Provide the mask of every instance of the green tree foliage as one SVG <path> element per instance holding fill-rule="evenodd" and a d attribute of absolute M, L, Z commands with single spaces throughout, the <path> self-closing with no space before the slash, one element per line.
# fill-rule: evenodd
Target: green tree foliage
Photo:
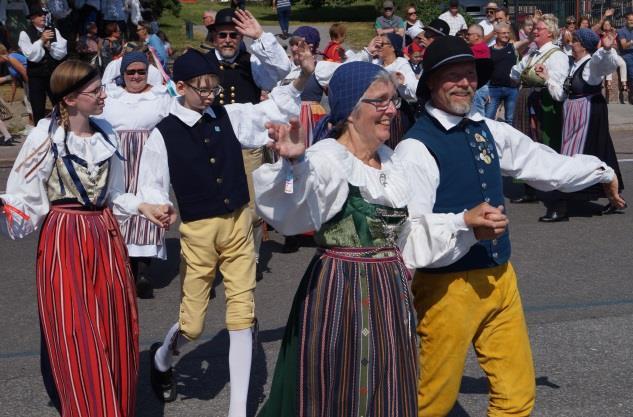
<path fill-rule="evenodd" d="M 144 8 L 148 8 L 151 9 L 153 15 L 158 19 L 163 13 L 166 10 L 170 11 L 174 16 L 178 17 L 181 9 L 181 4 L 179 0 L 143 0 L 142 3 Z"/>
<path fill-rule="evenodd" d="M 395 14 L 403 18 L 407 8 L 412 4 L 415 5 L 418 15 L 418 19 L 424 23 L 428 23 L 439 16 L 442 12 L 440 5 L 446 2 L 442 0 L 392 0 L 396 9 Z M 377 11 L 377 16 L 382 13 L 382 5 L 384 0 L 375 0 L 375 3 Z"/>

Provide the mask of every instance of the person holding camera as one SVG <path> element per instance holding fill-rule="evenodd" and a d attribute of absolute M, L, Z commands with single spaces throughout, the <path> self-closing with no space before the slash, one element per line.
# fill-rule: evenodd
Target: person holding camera
<path fill-rule="evenodd" d="M 45 117 L 46 96 L 51 97 L 49 81 L 54 69 L 67 56 L 67 40 L 62 37 L 59 31 L 51 26 L 46 26 L 46 16 L 47 12 L 38 5 L 32 7 L 28 16 L 31 22 L 27 29 L 19 34 L 19 46 L 28 61 L 27 72 L 29 83 L 29 98 L 33 112 L 33 121 L 36 126 L 38 121 Z"/>

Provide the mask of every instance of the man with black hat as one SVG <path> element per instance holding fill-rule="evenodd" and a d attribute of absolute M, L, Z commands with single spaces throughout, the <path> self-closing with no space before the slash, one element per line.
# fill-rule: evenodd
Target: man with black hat
<path fill-rule="evenodd" d="M 507 124 L 487 119 L 477 112 L 471 112 L 472 101 L 478 84 L 485 84 L 490 75 L 490 67 L 479 63 L 466 43 L 457 37 L 444 37 L 436 40 L 426 51 L 418 93 L 425 105 L 416 123 L 396 149 L 396 153 L 410 165 L 411 182 L 419 186 L 420 201 L 409 202 L 409 213 L 459 213 L 484 201 L 503 210 L 502 174 L 521 179 L 542 190 L 559 189 L 568 193 L 596 183 L 603 183 L 612 204 L 620 208 L 625 204 L 618 192 L 618 180 L 612 169 L 595 157 L 587 155 L 561 156 L 546 146 L 535 142 Z M 510 244 L 508 231 L 487 231 L 476 229 L 457 232 L 471 235 L 471 239 L 461 238 L 452 258 L 417 270 L 411 287 L 418 316 L 417 332 L 420 337 L 420 379 L 418 389 L 419 417 L 445 416 L 451 411 L 458 395 L 468 347 L 473 344 L 482 368 L 488 377 L 491 395 L 488 416 L 529 416 L 534 405 L 535 379 L 530 346 L 515 274 L 510 261 Z"/>
<path fill-rule="evenodd" d="M 177 398 L 171 365 L 173 358 L 184 344 L 197 339 L 202 334 L 211 288 L 218 269 L 223 273 L 226 301 L 226 324 L 230 338 L 229 363 L 231 394 L 228 417 L 245 417 L 251 362 L 254 327 L 256 323 L 254 293 L 256 278 L 252 222 L 248 207 L 249 197 L 241 150 L 242 146 L 262 146 L 268 142 L 267 135 L 253 135 L 253 131 L 266 131 L 266 122 L 288 123 L 291 117 L 298 117 L 301 91 L 314 69 L 314 60 L 309 51 L 303 54 L 301 75 L 291 85 L 275 88 L 265 102 L 253 104 L 210 105 L 222 91 L 219 81 L 220 68 L 195 49 L 191 49 L 174 62 L 173 75 L 179 97 L 172 102 L 170 114 L 157 125 L 144 146 L 139 169 L 139 193 L 154 201 L 169 203 L 170 183 L 177 199 L 182 222 L 179 229 L 181 237 L 181 298 L 179 319 L 168 331 L 163 342 L 151 346 L 151 381 L 153 390 L 161 401 L 169 402 Z"/>
<path fill-rule="evenodd" d="M 211 27 L 211 34 L 215 48 L 205 55 L 220 70 L 218 74 L 223 91 L 215 99 L 215 104 L 248 103 L 259 103 L 262 91 L 270 91 L 281 80 L 285 78 L 291 69 L 291 63 L 285 51 L 277 41 L 272 33 L 265 33 L 258 22 L 248 10 L 226 8 L 217 12 L 214 23 Z M 263 164 L 263 148 L 244 149 L 243 155 L 249 186 L 252 196 L 252 172 Z M 263 233 L 263 224 L 260 217 L 256 215 L 253 202 L 251 202 L 251 210 L 254 226 L 256 252 L 258 255 Z M 251 38 L 250 53 L 240 49 L 240 44 L 244 36 Z M 268 134 L 264 131 L 252 133 L 262 136 L 262 140 L 266 140 Z M 258 280 L 263 277 L 258 264 Z"/>
<path fill-rule="evenodd" d="M 424 26 L 424 34 L 423 32 L 425 47 L 427 48 L 436 39 L 440 37 L 449 36 L 450 28 L 448 24 L 444 20 L 437 18 L 432 21 L 428 24 Z"/>
<path fill-rule="evenodd" d="M 27 73 L 29 80 L 29 98 L 33 112 L 33 119 L 36 126 L 40 119 L 45 118 L 46 95 L 52 100 L 50 89 L 50 78 L 54 69 L 67 56 L 67 42 L 57 29 L 46 26 L 46 12 L 38 4 L 31 8 L 28 18 L 32 22 L 25 31 L 20 32 L 18 45 L 28 60 Z"/>
<path fill-rule="evenodd" d="M 439 18 L 444 21 L 449 25 L 450 30 L 449 35 L 454 36 L 460 31 L 467 28 L 466 22 L 463 16 L 459 12 L 459 0 L 450 0 L 448 6 L 448 10 L 440 15 Z"/>

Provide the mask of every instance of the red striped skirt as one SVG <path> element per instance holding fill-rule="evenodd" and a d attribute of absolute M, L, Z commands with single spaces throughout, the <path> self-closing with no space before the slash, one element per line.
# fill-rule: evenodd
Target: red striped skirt
<path fill-rule="evenodd" d="M 135 292 L 126 250 L 116 221 L 109 209 L 98 211 L 84 211 L 75 206 L 53 206 L 42 227 L 37 256 L 37 285 L 39 312 L 44 340 L 50 361 L 53 379 L 61 402 L 61 414 L 65 417 L 134 417 L 135 409 L 139 354 L 138 341 L 138 319 Z"/>

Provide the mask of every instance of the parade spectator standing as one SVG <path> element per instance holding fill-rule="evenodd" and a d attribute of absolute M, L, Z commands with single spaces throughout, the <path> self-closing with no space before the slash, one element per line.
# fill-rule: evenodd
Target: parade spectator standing
<path fill-rule="evenodd" d="M 517 48 L 518 52 L 522 57 L 525 51 L 538 49 L 538 46 L 534 43 L 532 39 L 534 26 L 534 19 L 529 15 L 524 21 L 519 33 L 518 41 L 527 41 L 522 48 Z"/>
<path fill-rule="evenodd" d="M 284 40 L 289 37 L 289 26 L 291 11 L 291 0 L 272 0 L 272 4 L 273 10 L 276 10 L 277 15 L 280 28 L 282 32 L 280 36 Z"/>
<path fill-rule="evenodd" d="M 111 61 L 106 67 L 103 72 L 102 79 L 103 84 L 106 85 L 110 83 L 117 83 L 122 86 L 121 70 L 120 72 L 123 54 L 117 58 Z M 163 77 L 156 65 L 160 65 L 161 64 L 156 64 L 148 57 L 150 64 L 148 68 L 148 83 L 153 86 L 162 85 L 163 83 Z M 131 42 L 127 42 L 125 50 L 125 54 L 135 51 L 140 51 L 147 55 L 148 55 L 148 51 L 146 45 L 139 46 Z"/>
<path fill-rule="evenodd" d="M 205 42 L 207 43 L 211 43 L 212 41 L 212 28 L 215 21 L 216 12 L 213 10 L 209 9 L 204 12 L 202 18 L 203 25 L 207 28 L 207 33 L 205 37 Z"/>
<path fill-rule="evenodd" d="M 36 5 L 31 10 L 29 16 L 31 23 L 25 31 L 20 32 L 18 45 L 28 60 L 27 73 L 29 80 L 29 99 L 33 112 L 33 120 L 36 125 L 45 115 L 47 95 L 52 100 L 50 85 L 50 79 L 54 70 L 67 55 L 67 42 L 57 29 L 47 28 L 45 24 L 46 13 L 41 7 Z"/>
<path fill-rule="evenodd" d="M 123 43 L 121 39 L 121 32 L 119 27 L 116 23 L 112 22 L 105 25 L 105 37 L 102 41 L 100 53 L 101 57 L 101 69 L 103 72 L 110 62 L 120 57 L 123 52 Z"/>
<path fill-rule="evenodd" d="M 125 38 L 128 39 L 128 29 L 127 24 L 128 16 L 125 5 L 125 0 L 101 0 L 101 10 L 103 17 L 103 23 L 106 24 L 113 22 L 117 24 L 122 33 L 126 34 Z M 138 27 L 134 27 L 135 30 Z"/>
<path fill-rule="evenodd" d="M 408 32 L 411 28 L 416 27 L 422 30 L 423 24 L 418 18 L 417 11 L 415 4 L 411 4 L 406 8 L 405 19 L 405 34 L 404 32 L 405 40 L 405 46 L 408 46 L 414 39 L 408 35 Z"/>
<path fill-rule="evenodd" d="M 477 24 L 473 24 L 468 29 L 467 36 L 467 40 L 475 59 L 481 60 L 486 59 L 490 59 L 491 55 L 490 49 L 483 39 L 483 28 Z M 473 109 L 483 115 L 485 115 L 486 107 L 490 100 L 489 93 L 489 88 L 488 84 L 478 86 L 473 102 Z"/>
<path fill-rule="evenodd" d="M 467 29 L 467 25 L 465 20 L 463 16 L 459 13 L 459 0 L 449 0 L 449 9 L 438 17 L 449 25 L 449 35 L 454 36 L 461 30 Z"/>
<path fill-rule="evenodd" d="M 625 15 L 625 25 L 617 32 L 621 55 L 626 64 L 627 68 L 628 79 L 633 79 L 633 12 L 630 12 Z M 629 88 L 628 95 L 629 104 L 633 104 L 633 92 Z"/>
<path fill-rule="evenodd" d="M 347 32 L 346 26 L 342 23 L 333 23 L 329 30 L 330 41 L 323 52 L 324 58 L 326 61 L 342 63 L 346 58 L 345 49 L 343 46 Z"/>
<path fill-rule="evenodd" d="M 494 25 L 496 17 L 496 14 L 499 9 L 497 3 L 490 2 L 486 5 L 485 10 L 486 14 L 485 18 L 478 23 L 483 29 L 483 41 L 489 46 L 494 45 L 495 41 Z"/>
<path fill-rule="evenodd" d="M 262 91 L 271 91 L 276 84 L 287 76 L 291 69 L 291 63 L 285 51 L 271 33 L 264 33 L 259 23 L 248 10 L 226 8 L 218 11 L 212 31 L 214 48 L 205 55 L 219 70 L 220 86 L 224 89 L 214 99 L 215 104 L 223 105 L 237 103 L 259 103 Z M 259 262 L 259 251 L 263 235 L 263 223 L 255 211 L 252 187 L 252 172 L 263 164 L 264 152 L 263 147 L 244 149 L 242 156 L 249 186 L 251 199 L 249 200 L 250 210 L 252 217 L 258 280 L 263 277 Z M 239 46 L 244 36 L 251 38 L 250 53 L 240 49 Z M 252 132 L 252 134 L 265 136 L 259 140 L 264 144 L 267 135 L 265 131 Z"/>
<path fill-rule="evenodd" d="M 487 118 L 495 120 L 498 108 L 503 102 L 504 110 L 504 121 L 510 125 L 513 125 L 514 110 L 518 93 L 518 82 L 510 78 L 510 72 L 512 68 L 518 61 L 518 54 L 516 46 L 510 42 L 510 26 L 506 23 L 498 23 L 495 25 L 496 37 L 496 42 L 494 46 L 490 47 L 491 57 L 493 64 L 493 70 L 489 84 L 489 101 L 485 107 L 485 114 Z"/>
<path fill-rule="evenodd" d="M 507 124 L 490 120 L 470 111 L 473 92 L 490 74 L 477 71 L 474 57 L 468 45 L 460 39 L 450 36 L 436 40 L 426 51 L 419 93 L 425 105 L 415 125 L 394 152 L 407 166 L 411 182 L 422 199 L 408 205 L 409 212 L 418 213 L 460 213 L 485 201 L 496 208 L 504 205 L 502 174 L 523 179 L 546 191 L 558 187 L 564 191 L 573 191 L 597 183 L 608 184 L 610 199 L 620 207 L 625 204 L 617 192 L 618 180 L 612 169 L 595 157 L 587 155 L 561 156 L 541 144 L 536 143 Z M 447 416 L 457 400 L 469 347 L 474 347 L 480 365 L 487 377 L 490 388 L 488 416 L 529 416 L 535 403 L 535 376 L 529 339 L 515 272 L 510 262 L 511 250 L 508 230 L 503 228 L 484 232 L 475 228 L 472 232 L 480 241 L 454 247 L 452 258 L 429 264 L 407 264 L 407 268 L 418 268 L 411 285 L 418 321 L 417 332 L 420 338 L 419 358 L 418 417 Z"/>
<path fill-rule="evenodd" d="M 119 149 L 124 159 L 125 169 L 125 193 L 138 194 L 139 166 L 145 144 L 151 131 L 170 112 L 171 98 L 162 83 L 154 86 L 148 83 L 148 70 L 149 64 L 147 56 L 138 50 L 127 54 L 123 57 L 120 69 L 121 86 L 111 83 L 106 85 L 107 96 L 103 113 L 99 116 L 110 123 L 119 136 Z M 152 258 L 166 259 L 166 254 L 164 230 L 158 227 L 142 216 L 134 215 L 119 220 L 123 239 L 127 245 L 130 262 L 136 286 L 136 293 L 139 298 L 153 298 L 153 285 L 149 271 Z"/>
<path fill-rule="evenodd" d="M 375 25 L 376 33 L 379 35 L 390 33 L 395 33 L 401 36 L 404 36 L 405 26 L 403 19 L 400 17 L 395 15 L 395 8 L 394 3 L 390 0 L 383 1 L 383 14 L 376 18 Z"/>
<path fill-rule="evenodd" d="M 424 43 L 427 48 L 433 41 L 439 37 L 449 36 L 450 30 L 448 23 L 441 19 L 437 18 L 437 19 L 432 20 L 429 24 L 424 26 L 424 33 L 423 35 L 425 39 Z"/>
<path fill-rule="evenodd" d="M 149 24 L 145 21 L 141 21 L 137 27 L 137 31 L 136 31 L 140 41 L 149 47 L 153 49 L 161 64 L 166 71 L 167 68 L 168 53 L 165 48 L 163 43 L 160 39 L 156 34 L 151 33 L 151 29 Z M 157 65 L 160 63 L 156 63 Z"/>
<path fill-rule="evenodd" d="M 574 61 L 565 84 L 567 98 L 564 103 L 562 141 L 560 154 L 570 156 L 584 154 L 596 156 L 613 168 L 618 179 L 619 191 L 623 190 L 623 184 L 617 157 L 609 131 L 607 102 L 601 93 L 602 83 L 604 76 L 613 72 L 617 68 L 616 51 L 611 47 L 615 46 L 615 38 L 608 36 L 602 39 L 602 48 L 598 49 L 600 38 L 595 32 L 587 28 L 580 28 L 573 33 L 572 45 Z M 606 197 L 603 188 L 598 185 L 570 194 L 554 193 L 557 200 L 548 205 L 548 210 L 556 210 L 556 214 L 549 212 L 545 215 L 553 221 L 567 221 L 567 203 L 569 199 L 586 201 Z M 602 209 L 602 214 L 610 214 L 618 209 L 610 203 Z M 544 79 L 548 81 L 548 73 L 546 67 L 543 72 Z"/>
<path fill-rule="evenodd" d="M 154 343 L 150 349 L 151 377 L 152 387 L 159 400 L 166 402 L 176 400 L 176 390 L 172 368 L 173 355 L 177 355 L 183 345 L 200 337 L 204 327 L 210 292 L 218 270 L 223 274 L 226 299 L 226 321 L 230 342 L 229 354 L 230 402 L 227 417 L 245 417 L 256 321 L 254 291 L 256 286 L 252 218 L 248 205 L 249 195 L 242 159 L 241 146 L 259 147 L 268 142 L 266 122 L 288 123 L 291 117 L 299 116 L 300 92 L 314 69 L 314 60 L 309 51 L 302 61 L 303 74 L 290 85 L 273 89 L 267 100 L 257 104 L 245 103 L 222 105 L 211 104 L 222 88 L 219 82 L 220 67 L 195 49 L 190 49 L 174 62 L 174 79 L 179 97 L 173 100 L 169 116 L 162 120 L 152 132 L 145 146 L 140 164 L 139 185 L 141 196 L 150 196 L 153 201 L 170 202 L 170 184 L 177 199 L 182 222 L 179 229 L 181 237 L 181 300 L 178 321 L 167 331 L 163 343 Z M 253 131 L 261 131 L 267 134 L 257 135 Z M 235 14 L 245 13 L 237 9 Z"/>
<path fill-rule="evenodd" d="M 616 54 L 616 60 L 618 64 L 618 73 L 620 82 L 619 87 L 619 100 L 621 104 L 625 104 L 625 96 L 628 95 L 628 82 L 627 65 L 623 58 L 618 54 Z M 616 40 L 616 45 L 619 45 L 617 32 L 613 26 L 611 20 L 607 19 L 601 24 L 599 34 L 601 39 L 605 37 L 611 37 Z M 605 97 L 608 104 L 609 100 L 613 75 L 612 73 L 605 76 Z M 603 46 L 599 43 L 599 47 Z"/>
<path fill-rule="evenodd" d="M 569 57 L 552 42 L 558 38 L 559 31 L 557 18 L 549 13 L 540 17 L 534 28 L 534 41 L 539 48 L 525 55 L 519 63 L 512 68 L 510 75 L 513 80 L 520 81 L 521 85 L 515 109 L 515 127 L 533 140 L 551 147 L 556 151 L 560 151 L 562 128 L 562 102 L 565 97 L 563 85 L 569 72 Z M 526 184 L 525 189 L 525 195 L 512 199 L 512 203 L 527 203 L 536 201 L 535 190 Z M 549 75 L 547 82 L 542 78 L 543 68 L 547 69 Z"/>
<path fill-rule="evenodd" d="M 95 22 L 89 22 L 86 26 L 86 33 L 78 36 L 76 47 L 78 53 L 81 60 L 95 64 L 97 64 L 97 58 L 100 50 L 101 40 L 98 36 L 98 29 Z"/>

